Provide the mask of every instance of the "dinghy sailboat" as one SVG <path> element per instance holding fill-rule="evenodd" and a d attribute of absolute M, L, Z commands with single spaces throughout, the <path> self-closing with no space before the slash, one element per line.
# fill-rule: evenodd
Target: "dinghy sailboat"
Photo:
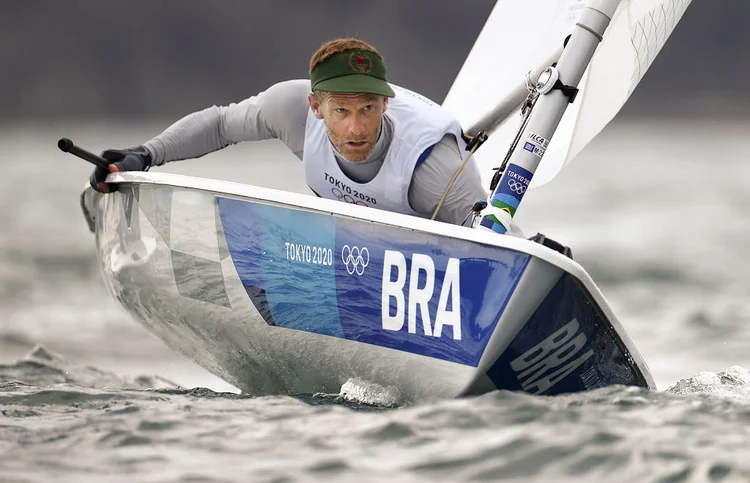
<path fill-rule="evenodd" d="M 88 188 L 81 194 L 83 212 L 96 236 L 98 257 L 104 281 L 125 310 L 169 346 L 245 392 L 253 394 L 338 393 L 345 384 L 358 380 L 388 392 L 402 402 L 471 395 L 501 389 L 548 395 L 593 389 L 614 384 L 655 387 L 649 369 L 590 276 L 571 258 L 569 250 L 541 235 L 530 239 L 504 234 L 524 195 L 537 179 L 547 182 L 616 114 L 690 2 L 674 0 L 547 1 L 551 9 L 535 11 L 532 18 L 514 2 L 499 0 L 444 103 L 464 124 L 489 181 L 494 168 L 506 159 L 486 208 L 476 218 L 475 228 L 461 227 L 355 205 L 236 183 L 162 173 L 115 173 L 107 178 L 120 189 L 104 196 Z M 507 70 L 497 57 L 508 45 L 496 42 L 499 34 L 529 38 L 529 23 L 542 32 L 525 51 L 509 56 Z M 648 59 L 636 48 L 635 35 L 668 9 L 670 21 L 656 25 L 656 36 L 646 40 Z M 97 162 L 97 157 L 62 139 L 61 149 Z M 503 121 L 523 108 L 521 128 Z M 489 66 L 507 72 L 506 78 L 481 70 Z M 552 55 L 551 59 L 524 79 L 527 70 Z M 482 110 L 489 98 L 496 107 L 488 113 Z M 514 18 L 525 21 L 515 26 L 501 24 Z M 480 61 L 491 50 L 493 63 Z M 609 55 L 616 55 L 621 63 L 609 63 Z M 610 23 L 604 43 L 596 49 Z"/>

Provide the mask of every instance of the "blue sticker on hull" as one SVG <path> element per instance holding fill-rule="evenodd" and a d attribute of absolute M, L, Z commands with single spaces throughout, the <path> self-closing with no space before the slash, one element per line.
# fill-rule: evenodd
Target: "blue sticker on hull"
<path fill-rule="evenodd" d="M 281 327 L 338 337 L 472 366 L 477 365 L 501 314 L 528 263 L 529 255 L 506 249 L 352 219 L 249 203 L 238 200 L 217 198 L 228 247 L 240 278 L 253 302 L 268 323 Z"/>
<path fill-rule="evenodd" d="M 552 395 L 562 393 L 589 390 L 614 384 L 647 386 L 646 381 L 617 334 L 579 282 L 566 273 L 552 290 L 502 355 L 486 372 L 498 389 L 519 390 L 534 394 Z"/>
<path fill-rule="evenodd" d="M 477 365 L 497 321 L 527 264 L 529 257 L 520 253 L 474 243 L 345 219 L 337 221 L 337 252 L 345 254 L 349 245 L 367 250 L 370 261 L 362 274 L 351 274 L 343 262 L 336 272 L 340 319 L 347 338 L 473 366 Z"/>
<path fill-rule="evenodd" d="M 226 198 L 217 198 L 221 218 L 227 244 L 239 277 L 256 308 L 270 325 L 318 333 L 343 338 L 341 326 L 338 316 L 333 263 L 334 225 L 332 218 L 318 215 L 313 217 L 305 212 L 275 208 Z"/>

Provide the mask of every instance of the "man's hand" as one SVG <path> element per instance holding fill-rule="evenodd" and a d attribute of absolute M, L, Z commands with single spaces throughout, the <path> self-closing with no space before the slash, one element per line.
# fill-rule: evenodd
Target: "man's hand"
<path fill-rule="evenodd" d="M 90 178 L 90 184 L 94 190 L 105 193 L 116 191 L 118 185 L 108 185 L 105 181 L 108 174 L 110 173 L 126 171 L 146 171 L 151 165 L 151 156 L 148 150 L 142 146 L 122 150 L 112 149 L 101 152 L 101 156 L 109 162 L 108 171 L 102 168 L 97 167 L 92 174 Z"/>

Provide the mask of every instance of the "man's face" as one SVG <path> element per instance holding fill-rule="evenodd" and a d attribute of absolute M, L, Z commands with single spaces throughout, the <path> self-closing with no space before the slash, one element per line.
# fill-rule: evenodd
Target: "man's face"
<path fill-rule="evenodd" d="M 387 106 L 387 97 L 369 94 L 327 93 L 320 97 L 320 103 L 312 93 L 308 97 L 312 111 L 316 117 L 324 121 L 329 139 L 339 153 L 347 160 L 353 162 L 360 162 L 366 160 L 371 153 L 380 134 L 382 118 Z"/>

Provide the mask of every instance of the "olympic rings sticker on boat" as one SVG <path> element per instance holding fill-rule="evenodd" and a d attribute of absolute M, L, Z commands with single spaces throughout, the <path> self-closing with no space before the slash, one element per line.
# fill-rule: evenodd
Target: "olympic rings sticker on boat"
<path fill-rule="evenodd" d="M 361 276 L 368 265 L 370 260 L 369 251 L 366 247 L 361 247 L 345 245 L 342 247 L 341 256 L 342 260 L 347 270 L 350 275 L 356 273 Z"/>
<path fill-rule="evenodd" d="M 524 194 L 527 188 L 526 185 L 521 182 L 517 181 L 513 179 L 509 179 L 508 181 L 508 185 L 511 191 L 512 191 L 518 194 Z"/>

